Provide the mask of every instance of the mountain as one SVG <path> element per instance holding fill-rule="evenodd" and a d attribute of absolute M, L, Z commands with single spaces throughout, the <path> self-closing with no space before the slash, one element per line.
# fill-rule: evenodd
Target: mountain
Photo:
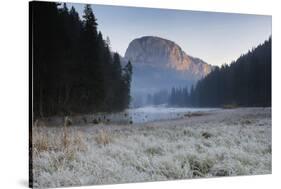
<path fill-rule="evenodd" d="M 190 86 L 200 79 L 208 74 L 213 68 L 213 67 L 202 60 L 189 55 L 184 52 L 179 45 L 172 41 L 158 37 L 152 36 L 143 36 L 145 37 L 138 38 L 131 41 L 125 53 L 123 61 L 127 62 L 130 60 L 133 66 L 132 91 L 133 99 L 145 98 L 148 94 L 153 94 L 165 90 L 169 90 L 173 87 L 177 87 Z M 145 101 L 144 99 L 140 101 Z"/>
<path fill-rule="evenodd" d="M 174 42 L 169 40 L 158 37 L 150 36 L 147 36 L 135 39 L 129 44 L 125 54 L 125 59 L 131 60 L 132 64 L 139 64 L 148 65 L 156 67 L 169 68 L 185 74 L 187 78 L 192 79 L 197 79 L 201 78 L 206 75 L 212 70 L 212 66 L 208 64 L 202 60 L 191 56 L 186 54 L 181 48 L 181 47 Z"/>

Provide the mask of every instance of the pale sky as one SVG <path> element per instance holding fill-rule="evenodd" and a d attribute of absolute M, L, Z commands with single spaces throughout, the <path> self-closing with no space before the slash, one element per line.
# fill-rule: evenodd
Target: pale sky
<path fill-rule="evenodd" d="M 98 28 L 102 33 L 104 37 L 108 36 L 110 38 L 112 50 L 117 52 L 123 56 L 129 44 L 133 39 L 145 36 L 156 36 L 168 39 L 176 43 L 188 54 L 201 59 L 212 65 L 220 65 L 224 63 L 229 63 L 233 60 L 235 60 L 241 55 L 269 38 L 272 32 L 271 27 L 271 16 L 242 14 L 218 13 L 194 11 L 144 8 L 102 5 L 92 5 L 93 11 L 97 19 Z M 74 7 L 81 17 L 83 13 L 84 4 L 73 4 L 67 3 L 68 7 L 74 6 Z"/>

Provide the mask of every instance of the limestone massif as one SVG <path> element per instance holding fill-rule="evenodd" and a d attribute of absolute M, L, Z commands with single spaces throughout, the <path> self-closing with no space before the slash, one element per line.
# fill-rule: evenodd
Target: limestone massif
<path fill-rule="evenodd" d="M 132 40 L 129 44 L 124 56 L 121 61 L 125 63 L 130 60 L 133 66 L 133 75 L 131 88 L 131 92 L 133 99 L 133 105 L 137 101 L 139 102 L 135 104 L 140 104 L 144 103 L 138 101 L 146 101 L 145 99 L 148 94 L 153 94 L 162 91 L 170 91 L 174 87 L 189 87 L 197 81 L 208 74 L 214 67 L 198 58 L 189 55 L 183 51 L 181 47 L 174 42 L 163 38 L 152 36 L 145 36 Z"/>
<path fill-rule="evenodd" d="M 172 41 L 158 37 L 150 36 L 143 36 L 145 37 L 138 38 L 131 41 L 126 51 L 125 55 L 125 59 L 130 60 L 134 64 L 150 66 L 152 67 L 165 68 L 178 71 L 180 73 L 184 73 L 187 79 L 196 79 L 200 78 L 204 76 L 210 72 L 213 67 L 202 60 L 198 58 L 193 57 L 187 54 L 183 51 L 179 45 Z"/>

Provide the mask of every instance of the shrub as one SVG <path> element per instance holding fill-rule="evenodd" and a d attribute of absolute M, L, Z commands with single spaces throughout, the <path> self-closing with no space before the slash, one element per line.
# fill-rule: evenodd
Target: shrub
<path fill-rule="evenodd" d="M 203 132 L 202 134 L 202 138 L 203 137 L 207 139 L 213 136 L 211 135 L 213 134 L 211 134 L 207 132 Z"/>
<path fill-rule="evenodd" d="M 145 150 L 145 151 L 147 154 L 154 155 L 163 155 L 163 149 L 160 147 L 150 147 Z"/>
<path fill-rule="evenodd" d="M 238 108 L 238 105 L 235 103 L 231 104 L 226 104 L 222 105 L 222 108 L 225 109 L 231 109 Z"/>
<path fill-rule="evenodd" d="M 213 165 L 213 162 L 209 160 L 199 160 L 194 158 L 190 158 L 192 159 L 189 159 L 189 162 L 190 168 L 192 172 L 193 177 L 204 177 L 208 172 L 209 174 L 210 169 Z"/>

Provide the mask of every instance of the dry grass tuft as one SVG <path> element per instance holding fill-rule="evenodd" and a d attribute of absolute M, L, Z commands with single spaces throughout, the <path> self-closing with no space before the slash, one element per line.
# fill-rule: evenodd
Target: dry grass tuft
<path fill-rule="evenodd" d="M 104 145 L 104 146 L 110 143 L 112 140 L 108 132 L 104 130 L 101 130 L 95 138 L 96 142 L 100 145 Z"/>
<path fill-rule="evenodd" d="M 212 161 L 208 160 L 200 160 L 193 158 L 192 158 L 189 160 L 190 168 L 192 172 L 193 177 L 203 177 L 207 174 L 208 174 L 210 170 L 214 163 Z"/>
<path fill-rule="evenodd" d="M 68 148 L 70 144 L 70 140 L 68 128 L 65 126 L 64 127 L 62 135 L 62 136 L 61 140 L 62 138 L 61 142 L 64 150 L 68 150 Z"/>
<path fill-rule="evenodd" d="M 32 140 L 32 147 L 34 152 L 38 154 L 39 153 L 44 152 L 49 150 L 49 146 L 50 144 L 49 139 L 46 133 L 41 132 L 41 129 L 39 125 L 38 126 L 38 121 L 35 121 L 35 122 L 33 126 L 32 133 L 33 133 Z"/>
<path fill-rule="evenodd" d="M 40 136 L 40 137 L 35 140 L 33 140 L 33 147 L 34 151 L 41 153 L 40 152 L 48 151 L 49 147 L 49 142 L 47 137 L 43 135 Z"/>
<path fill-rule="evenodd" d="M 146 149 L 145 152 L 146 153 L 152 155 L 152 156 L 157 155 L 163 155 L 164 154 L 164 150 L 160 147 L 150 147 Z"/>

